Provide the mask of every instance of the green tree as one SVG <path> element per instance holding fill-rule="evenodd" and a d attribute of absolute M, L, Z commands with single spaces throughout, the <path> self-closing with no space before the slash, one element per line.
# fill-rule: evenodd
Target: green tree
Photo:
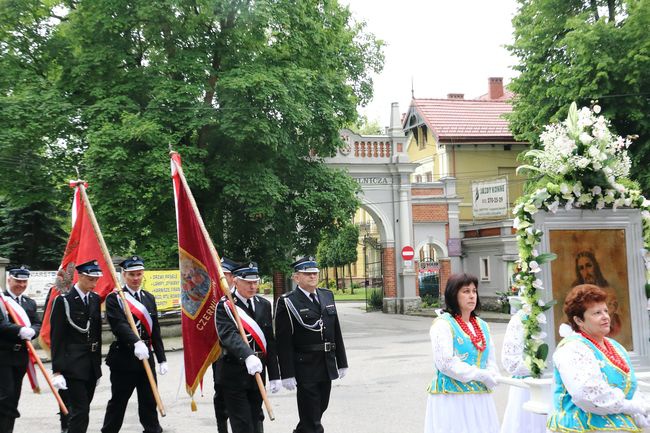
<path fill-rule="evenodd" d="M 65 108 L 72 132 L 64 140 L 83 153 L 82 175 L 90 182 L 89 194 L 112 254 L 141 253 L 152 266 L 174 266 L 177 260 L 174 215 L 167 151 L 170 144 L 182 154 L 185 171 L 209 231 L 220 253 L 237 259 L 256 258 L 265 271 L 283 269 L 295 253 L 315 250 L 322 229 L 350 219 L 356 208 L 357 184 L 344 173 L 324 166 L 321 158 L 332 155 L 341 144 L 338 130 L 356 119 L 356 106 L 370 100 L 372 88 L 371 74 L 382 68 L 381 44 L 336 1 L 164 0 L 156 3 L 142 0 L 80 0 L 47 7 L 33 0 L 12 0 L 12 9 L 21 11 L 16 21 L 34 27 L 33 11 L 41 11 L 50 27 L 43 38 L 57 42 L 47 56 L 37 53 L 36 59 L 54 70 L 42 80 L 57 97 L 64 96 L 57 106 Z M 7 38 L 29 45 L 18 32 L 7 32 Z"/>
<path fill-rule="evenodd" d="M 631 177 L 640 182 L 646 194 L 650 192 L 650 172 L 646 169 L 650 161 L 650 119 L 647 115 L 650 108 L 650 35 L 647 31 L 650 25 L 650 0 L 520 0 L 518 14 L 513 18 L 514 42 L 508 49 L 519 58 L 519 64 L 513 68 L 521 73 L 509 86 L 516 95 L 513 101 L 514 111 L 510 117 L 511 127 L 517 139 L 530 142 L 535 148 L 539 143 L 538 137 L 546 124 L 563 119 L 571 102 L 575 101 L 580 105 L 588 105 L 597 100 L 602 107 L 604 115 L 610 119 L 619 135 L 639 134 L 639 138 L 629 149 L 633 162 Z"/>
<path fill-rule="evenodd" d="M 64 38 L 57 36 L 54 31 L 59 20 L 52 16 L 50 7 L 35 1 L 0 1 L 0 102 L 0 162 L 2 169 L 0 188 L 0 255 L 7 256 L 14 264 L 24 263 L 36 268 L 56 269 L 61 259 L 65 246 L 69 209 L 72 195 L 66 181 L 74 176 L 74 166 L 78 163 L 82 146 L 77 135 L 76 113 L 53 81 L 61 72 L 61 62 L 66 56 L 67 49 Z"/>
<path fill-rule="evenodd" d="M 345 266 L 348 265 L 348 273 L 350 280 L 350 286 L 352 287 L 350 264 L 357 262 L 357 248 L 359 236 L 359 226 L 347 222 L 334 230 L 330 230 L 324 233 L 318 246 L 318 250 L 317 257 L 321 265 L 327 268 L 334 267 L 335 271 L 336 285 L 337 289 L 339 288 L 338 273 L 338 267 L 342 268 L 343 274 L 343 281 L 345 281 Z M 328 279 L 326 270 L 326 284 Z M 351 289 L 352 294 L 354 289 Z"/>

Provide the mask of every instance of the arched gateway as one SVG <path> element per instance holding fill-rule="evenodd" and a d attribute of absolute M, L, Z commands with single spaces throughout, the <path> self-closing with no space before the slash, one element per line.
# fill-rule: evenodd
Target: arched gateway
<path fill-rule="evenodd" d="M 347 145 L 334 157 L 325 159 L 328 165 L 346 170 L 361 186 L 360 199 L 363 207 L 373 218 L 378 228 L 382 250 L 382 261 L 384 292 L 383 311 L 389 313 L 402 313 L 419 307 L 418 276 L 433 269 L 439 278 L 440 288 L 444 286 L 450 272 L 460 270 L 459 257 L 450 258 L 449 253 L 459 241 L 458 206 L 460 201 L 456 196 L 455 179 L 448 178 L 435 182 L 411 183 L 411 176 L 418 166 L 410 162 L 406 153 L 406 138 L 401 124 L 398 103 L 393 103 L 391 109 L 391 125 L 386 135 L 363 136 L 346 129 L 341 131 L 341 136 Z M 415 246 L 415 260 L 405 262 L 400 255 L 404 246 Z"/>

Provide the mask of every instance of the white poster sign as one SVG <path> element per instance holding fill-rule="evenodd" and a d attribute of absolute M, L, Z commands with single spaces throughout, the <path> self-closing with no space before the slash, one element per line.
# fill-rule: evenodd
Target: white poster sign
<path fill-rule="evenodd" d="M 472 204 L 474 217 L 502 217 L 507 215 L 508 209 L 508 187 L 507 176 L 495 179 L 472 182 Z"/>

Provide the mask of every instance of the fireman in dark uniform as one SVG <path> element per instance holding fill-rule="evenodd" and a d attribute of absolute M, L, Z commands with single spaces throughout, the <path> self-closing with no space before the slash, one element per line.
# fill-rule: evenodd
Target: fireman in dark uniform
<path fill-rule="evenodd" d="M 97 382 L 101 376 L 101 316 L 100 309 L 101 299 L 93 291 L 102 273 L 97 261 L 93 260 L 77 266 L 79 280 L 68 293 L 61 295 L 55 299 L 51 314 L 51 347 L 53 376 L 52 383 L 58 389 L 67 391 L 66 403 L 69 411 L 68 433 L 85 433 L 88 429 L 90 404 L 93 398 Z"/>
<path fill-rule="evenodd" d="M 152 294 L 141 289 L 145 269 L 143 259 L 137 256 L 133 256 L 120 263 L 125 284 L 122 290 L 145 308 L 151 319 L 151 334 L 147 331 L 147 327 L 133 314 L 138 331 L 138 336 L 133 332 L 126 317 L 121 300 L 117 293 L 111 293 L 106 299 L 106 313 L 109 324 L 116 339 L 111 345 L 105 362 L 110 367 L 111 397 L 107 406 L 101 433 L 116 433 L 120 431 L 129 399 L 137 388 L 139 418 L 145 433 L 158 433 L 163 432 L 158 420 L 155 399 L 142 360 L 148 359 L 155 379 L 155 372 L 152 351 L 156 355 L 160 374 L 165 375 L 168 370 L 160 329 L 155 298 Z"/>
<path fill-rule="evenodd" d="M 20 416 L 18 409 L 18 405 L 21 393 L 23 379 L 27 369 L 28 361 L 28 352 L 24 341 L 29 341 L 38 336 L 41 326 L 41 322 L 36 310 L 36 302 L 23 294 L 27 288 L 30 275 L 29 269 L 25 265 L 9 270 L 8 287 L 4 294 L 6 298 L 15 301 L 25 312 L 30 322 L 29 326 L 22 326 L 15 323 L 6 310 L 0 308 L 0 432 L 9 433 L 13 431 L 15 419 Z"/>
<path fill-rule="evenodd" d="M 348 364 L 333 294 L 330 290 L 317 288 L 319 272 L 317 264 L 312 257 L 304 257 L 292 264 L 294 271 L 293 279 L 298 284 L 294 290 L 283 295 L 278 299 L 275 316 L 275 326 L 279 360 L 283 386 L 289 390 L 297 389 L 297 401 L 299 421 L 294 433 L 320 433 L 324 431 L 321 421 L 322 416 L 328 406 L 332 380 L 343 377 L 347 373 Z"/>
<path fill-rule="evenodd" d="M 225 404 L 222 387 L 217 378 L 218 378 L 222 361 L 222 357 L 212 364 L 213 371 L 214 387 L 215 392 L 213 402 L 217 424 L 217 429 L 218 433 L 228 433 L 228 426 L 227 422 L 228 418 L 227 410 Z M 231 271 L 241 264 L 239 264 L 227 258 L 223 257 L 221 259 L 221 266 L 229 288 L 234 293 L 234 276 Z"/>
<path fill-rule="evenodd" d="M 217 331 L 222 348 L 221 363 L 216 380 L 221 386 L 233 433 L 261 433 L 262 398 L 254 376 L 258 372 L 265 379 L 264 369 L 268 371 L 271 392 L 277 392 L 281 387 L 272 322 L 272 304 L 257 294 L 259 279 L 257 264 L 252 262 L 234 269 L 236 291 L 233 294 L 235 306 L 241 308 L 243 314 L 249 317 L 259 329 L 260 336 L 248 335 L 248 342 L 243 341 L 230 309 L 226 305 L 227 299 L 224 295 L 216 307 L 215 317 Z M 266 349 L 262 346 L 266 343 Z"/>

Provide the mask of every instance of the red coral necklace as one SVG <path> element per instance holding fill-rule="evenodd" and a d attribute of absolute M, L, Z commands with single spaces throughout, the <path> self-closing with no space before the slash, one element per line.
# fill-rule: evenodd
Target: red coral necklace
<path fill-rule="evenodd" d="M 602 352 L 608 359 L 614 365 L 625 373 L 629 373 L 630 369 L 626 362 L 622 357 L 615 349 L 609 341 L 605 338 L 602 346 L 595 341 L 590 335 L 582 331 L 579 332 L 584 338 L 588 340 Z"/>
<path fill-rule="evenodd" d="M 475 334 L 471 332 L 467 324 L 460 315 L 455 315 L 454 318 L 460 327 L 469 337 L 471 341 L 478 351 L 483 351 L 486 347 L 486 342 L 485 337 L 480 326 L 479 325 L 475 316 L 471 316 L 470 321 L 475 331 Z"/>

